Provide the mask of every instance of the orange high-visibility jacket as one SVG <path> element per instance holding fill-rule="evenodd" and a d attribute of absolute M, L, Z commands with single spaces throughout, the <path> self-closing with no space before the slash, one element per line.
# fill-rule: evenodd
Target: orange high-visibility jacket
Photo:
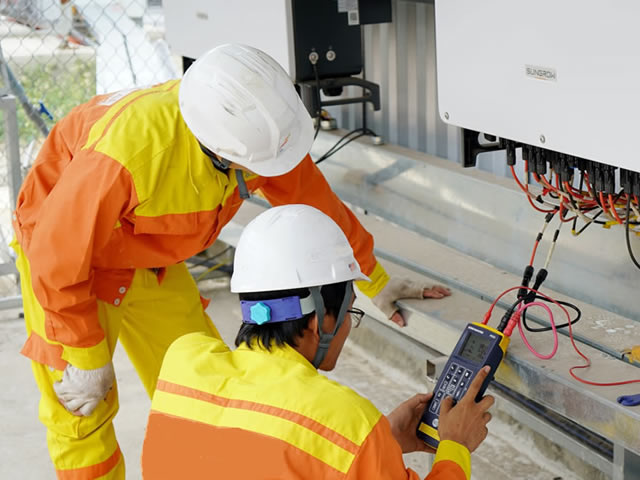
<path fill-rule="evenodd" d="M 404 465 L 400 446 L 393 436 L 387 418 L 369 401 L 348 388 L 330 380 L 320 373 L 300 354 L 289 346 L 267 350 L 259 347 L 249 348 L 245 343 L 233 352 L 220 340 L 201 333 L 187 334 L 175 341 L 166 353 L 153 399 L 142 453 L 142 473 L 145 480 L 172 478 L 205 479 L 249 478 L 310 479 L 361 479 L 374 480 L 419 479 L 418 475 Z M 428 480 L 470 480 L 470 453 L 465 447 L 455 442 L 444 440 L 438 449 Z"/>
<path fill-rule="evenodd" d="M 21 189 L 13 222 L 17 238 L 31 265 L 34 292 L 45 312 L 44 340 L 33 333 L 22 351 L 41 364 L 53 354 L 82 369 L 99 368 L 110 360 L 109 350 L 98 320 L 96 298 L 118 306 L 128 289 L 136 268 L 159 268 L 178 263 L 210 246 L 241 205 L 235 171 L 224 173 L 216 170 L 184 123 L 178 107 L 179 80 L 175 80 L 149 88 L 98 96 L 74 109 L 52 129 Z M 308 155 L 300 165 L 284 176 L 268 178 L 244 174 L 249 191 L 259 190 L 274 205 L 302 203 L 314 206 L 332 217 L 345 232 L 364 273 L 370 276 L 372 283 L 363 286 L 366 294 L 373 295 L 382 289 L 388 277 L 373 255 L 373 238 L 332 191 L 321 173 Z"/>

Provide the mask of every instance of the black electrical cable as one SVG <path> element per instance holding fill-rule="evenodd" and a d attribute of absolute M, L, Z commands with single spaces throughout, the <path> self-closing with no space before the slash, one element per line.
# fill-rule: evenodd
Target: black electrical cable
<path fill-rule="evenodd" d="M 367 135 L 371 135 L 376 136 L 375 132 L 367 128 L 358 128 L 349 132 L 342 137 L 314 163 L 318 164 L 322 162 L 334 154 L 352 141 L 363 136 Z"/>
<path fill-rule="evenodd" d="M 553 303 L 546 298 L 536 294 L 537 295 L 518 298 L 507 310 L 498 329 L 499 331 L 503 331 L 511 317 L 518 307 L 520 303 L 525 302 L 530 303 L 534 301 L 542 301 L 548 303 Z M 526 330 L 530 332 L 537 333 L 551 331 L 553 327 L 540 327 L 538 328 L 530 327 L 526 319 L 527 310 L 524 310 L 521 317 L 522 323 Z M 566 307 L 576 312 L 576 317 L 571 320 L 571 326 L 575 325 L 581 318 L 581 310 L 575 305 L 565 301 L 558 300 L 557 303 Z M 569 326 L 568 322 L 563 324 L 556 325 L 556 329 L 565 328 Z"/>
<path fill-rule="evenodd" d="M 578 216 L 573 219 L 572 230 L 575 236 L 577 236 L 583 232 L 587 227 L 593 223 L 599 225 L 604 225 L 608 222 L 600 221 L 595 220 L 603 213 L 599 202 L 597 202 L 598 207 L 593 207 L 585 209 L 581 209 L 583 214 L 588 213 L 592 211 L 597 208 L 601 209 L 593 218 L 591 222 L 585 223 L 579 231 L 576 231 Z M 574 200 L 572 195 L 563 188 L 562 189 L 565 193 L 569 193 L 569 200 L 574 210 L 578 210 L 578 207 Z M 580 180 L 578 188 L 581 192 L 584 185 L 584 171 L 580 170 Z M 622 192 L 621 191 L 616 199 L 620 196 Z"/>
<path fill-rule="evenodd" d="M 628 213 L 631 213 L 627 211 L 625 219 L 629 224 L 630 225 L 640 225 L 640 222 L 637 220 L 633 221 L 629 221 L 628 218 Z M 624 192 L 624 189 L 622 189 L 617 195 L 614 199 L 614 203 L 617 202 Z"/>
<path fill-rule="evenodd" d="M 580 179 L 578 189 L 581 193 L 584 185 L 584 171 L 580 170 Z M 573 221 L 572 226 L 572 230 L 577 236 L 576 232 L 577 222 L 578 217 L 577 214 Z M 573 195 L 569 194 L 571 201 L 571 202 L 574 209 L 578 209 L 577 208 L 573 199 Z M 572 174 L 571 183 L 573 183 L 574 179 L 574 177 Z"/>
<path fill-rule="evenodd" d="M 605 225 L 609 222 L 595 220 L 604 212 L 599 205 L 598 207 L 594 207 L 590 209 L 584 210 L 583 213 L 589 212 L 596 208 L 600 208 L 600 210 L 597 214 L 592 217 L 592 221 L 583 225 L 581 229 L 574 234 L 577 236 L 584 232 L 591 224 L 601 225 Z M 630 222 L 627 217 L 624 224 L 636 225 L 640 225 L 640 222 L 636 221 Z M 618 200 L 622 193 L 622 191 L 618 193 L 614 201 Z"/>
<path fill-rule="evenodd" d="M 640 264 L 636 258 L 633 252 L 630 241 L 629 226 L 630 222 L 629 221 L 630 209 L 631 199 L 631 195 L 627 195 L 626 207 L 625 209 L 626 213 L 625 226 L 625 233 L 627 249 L 630 257 L 636 267 L 640 270 Z"/>
<path fill-rule="evenodd" d="M 542 327 L 536 328 L 530 327 L 528 323 L 526 318 L 527 310 L 524 310 L 521 317 L 523 325 L 527 331 L 536 333 L 540 332 L 544 332 L 551 331 L 553 327 Z M 576 312 L 576 317 L 570 321 L 572 326 L 580 320 L 581 316 L 581 310 L 575 305 L 565 301 L 557 300 L 557 303 L 570 309 Z M 536 295 L 532 301 L 543 301 L 548 303 L 552 303 L 544 297 Z M 556 329 L 565 328 L 569 326 L 568 322 L 563 324 L 556 325 Z"/>
<path fill-rule="evenodd" d="M 365 132 L 361 132 L 356 135 L 352 136 L 342 143 L 342 142 L 336 144 L 328 151 L 319 158 L 316 164 L 320 163 L 328 158 L 353 141 L 367 134 Z M 342 140 L 346 139 L 344 136 Z"/>
<path fill-rule="evenodd" d="M 595 224 L 603 224 L 606 222 L 600 222 L 595 220 L 604 212 L 601 208 L 600 211 L 593 217 L 591 222 L 587 223 L 585 223 L 580 230 L 575 233 L 575 236 L 577 236 L 584 232 L 590 225 Z"/>
<path fill-rule="evenodd" d="M 574 211 L 578 211 L 578 207 L 574 200 L 573 195 L 565 189 L 564 184 L 564 182 L 560 184 L 561 186 L 561 191 L 567 194 L 571 205 L 574 210 Z M 577 214 L 573 221 L 573 229 L 575 230 L 576 223 L 577 219 Z"/>
<path fill-rule="evenodd" d="M 316 85 L 316 100 L 317 104 L 316 115 L 316 126 L 314 136 L 314 141 L 318 135 L 321 125 L 322 110 L 321 103 L 321 91 L 320 84 L 319 75 L 316 63 L 312 63 L 312 68 L 314 73 Z"/>

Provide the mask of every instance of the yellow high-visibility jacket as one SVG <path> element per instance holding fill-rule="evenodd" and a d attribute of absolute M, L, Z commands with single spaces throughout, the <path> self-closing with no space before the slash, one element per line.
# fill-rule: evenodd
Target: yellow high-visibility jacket
<path fill-rule="evenodd" d="M 221 340 L 199 333 L 182 336 L 167 351 L 153 398 L 142 454 L 142 473 L 145 480 L 172 478 L 205 479 L 309 479 L 342 480 L 357 479 L 376 480 L 419 479 L 418 475 L 404 465 L 400 446 L 392 435 L 389 422 L 370 402 L 350 389 L 330 380 L 320 373 L 300 353 L 288 346 L 268 350 L 256 346 L 250 349 L 245 343 L 232 352 Z M 467 448 L 455 442 L 446 440 L 440 443 L 428 480 L 470 480 L 470 454 Z"/>
<path fill-rule="evenodd" d="M 149 88 L 99 96 L 74 109 L 52 129 L 21 189 L 13 222 L 17 238 L 31 265 L 34 292 L 45 313 L 45 324 L 34 328 L 22 351 L 33 360 L 59 368 L 68 362 L 82 369 L 99 368 L 111 359 L 98 318 L 96 298 L 118 306 L 131 284 L 135 268 L 163 268 L 178 263 L 210 246 L 241 205 L 235 170 L 225 173 L 216 170 L 184 123 L 178 105 L 179 80 L 175 80 Z M 267 178 L 244 174 L 249 191 L 259 190 L 273 205 L 302 203 L 314 206 L 332 217 L 345 232 L 364 273 L 372 279 L 371 284 L 361 285 L 369 296 L 383 289 L 388 277 L 373 255 L 373 238 L 332 191 L 321 173 L 308 155 L 297 168 L 284 176 Z"/>

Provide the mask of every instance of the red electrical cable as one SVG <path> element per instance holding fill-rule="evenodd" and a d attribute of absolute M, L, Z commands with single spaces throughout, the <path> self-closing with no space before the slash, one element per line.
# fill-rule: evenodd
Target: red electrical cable
<path fill-rule="evenodd" d="M 559 219 L 560 217 L 561 222 L 566 223 L 571 222 L 578 217 L 576 215 L 573 217 L 566 219 L 564 217 L 563 213 L 563 209 L 568 211 L 567 207 L 565 205 L 566 199 L 563 198 L 560 205 L 560 214 Z"/>
<path fill-rule="evenodd" d="M 548 181 L 544 175 L 537 176 L 539 175 L 534 174 L 534 178 L 538 181 L 545 185 L 546 189 L 542 191 L 544 196 L 547 192 L 553 192 L 557 194 L 561 199 L 560 204 L 560 218 L 562 222 L 567 223 L 572 221 L 577 218 L 577 215 L 573 217 L 565 219 L 562 213 L 562 209 L 568 210 L 568 208 L 563 204 L 568 201 L 559 187 L 559 177 L 560 176 L 556 175 L 556 181 L 557 187 L 555 187 Z"/>
<path fill-rule="evenodd" d="M 558 193 L 558 191 L 554 186 L 549 183 L 544 175 L 537 176 L 539 175 L 534 174 L 534 178 L 540 183 L 544 184 L 549 190 Z"/>
<path fill-rule="evenodd" d="M 606 202 L 605 203 L 603 192 L 599 192 L 600 205 L 603 210 L 604 213 L 608 215 L 609 214 Z"/>
<path fill-rule="evenodd" d="M 619 224 L 623 224 L 623 222 L 619 216 L 616 209 L 612 194 L 608 194 L 608 199 L 611 211 L 616 220 Z"/>
<path fill-rule="evenodd" d="M 536 206 L 533 202 L 530 194 L 527 187 L 522 184 L 517 176 L 517 175 L 513 166 L 509 166 L 513 177 L 518 185 L 524 193 L 531 206 L 537 211 L 543 213 L 550 213 L 554 211 L 552 210 L 542 209 Z"/>
<path fill-rule="evenodd" d="M 553 358 L 557 351 L 559 342 L 553 314 L 548 306 L 541 302 L 536 301 L 526 304 L 524 302 L 520 304 L 517 310 L 518 314 L 516 318 L 518 329 L 521 337 L 526 347 L 537 357 L 544 360 Z M 520 321 L 522 313 L 528 308 L 532 307 L 537 306 L 546 310 L 549 316 L 554 338 L 554 345 L 551 352 L 545 355 L 538 352 L 529 342 L 522 327 L 522 322 Z M 507 334 L 507 329 L 505 329 L 505 334 Z"/>
<path fill-rule="evenodd" d="M 531 172 L 534 179 L 537 183 L 541 183 L 541 182 L 540 178 L 538 174 L 534 172 Z"/>
<path fill-rule="evenodd" d="M 573 335 L 570 315 L 566 309 L 554 299 L 531 288 L 519 285 L 519 286 L 512 287 L 504 291 L 494 300 L 486 314 L 482 323 L 486 325 L 490 319 L 493 309 L 500 298 L 506 294 L 514 290 L 518 290 L 522 288 L 535 293 L 553 303 L 563 311 L 568 320 L 569 335 L 571 343 L 574 349 L 587 363 L 584 365 L 574 366 L 569 369 L 570 375 L 576 380 L 582 383 L 594 386 L 616 386 L 636 383 L 640 383 L 640 379 L 632 380 L 627 380 L 615 382 L 595 382 L 578 377 L 574 372 L 575 369 L 587 368 L 591 366 L 591 360 L 582 353 L 575 342 Z"/>
<path fill-rule="evenodd" d="M 515 170 L 513 166 L 510 166 L 510 169 L 513 177 L 516 182 L 522 191 L 528 194 L 528 190 L 525 187 L 520 181 L 515 172 Z"/>
<path fill-rule="evenodd" d="M 586 184 L 588 192 L 592 199 L 596 200 L 596 197 L 591 187 L 591 185 L 589 181 L 589 176 L 587 172 L 585 170 L 584 175 L 585 181 L 584 183 Z"/>
<path fill-rule="evenodd" d="M 534 244 L 534 245 L 531 257 L 529 264 L 529 266 L 533 266 L 533 263 L 536 255 L 537 249 L 539 245 L 539 240 L 536 240 Z"/>
<path fill-rule="evenodd" d="M 582 203 L 597 205 L 597 203 L 593 199 L 589 199 L 583 195 L 583 194 L 573 187 L 567 182 L 562 182 L 568 194 L 570 195 Z"/>

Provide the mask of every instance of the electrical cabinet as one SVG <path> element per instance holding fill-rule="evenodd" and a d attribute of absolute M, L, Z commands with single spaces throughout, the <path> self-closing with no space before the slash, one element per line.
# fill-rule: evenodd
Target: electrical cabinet
<path fill-rule="evenodd" d="M 534 0 L 435 0 L 439 113 L 444 122 L 534 146 L 640 172 L 640 157 L 637 151 L 637 143 L 640 108 L 640 3 L 632 0 Z"/>
<path fill-rule="evenodd" d="M 316 66 L 320 78 L 339 78 L 359 74 L 363 66 L 361 39 L 361 24 L 387 22 L 391 21 L 391 0 L 245 0 L 241 1 L 215 0 L 164 0 L 163 5 L 165 10 L 166 36 L 172 50 L 183 57 L 196 58 L 213 47 L 226 43 L 241 43 L 259 48 L 275 58 L 287 71 L 296 82 L 314 80 L 315 76 L 309 56 L 312 51 L 318 54 Z"/>
<path fill-rule="evenodd" d="M 184 57 L 195 58 L 218 45 L 229 43 L 240 43 L 257 47 L 269 54 L 291 74 L 294 70 L 294 62 L 292 45 L 289 40 L 292 36 L 292 27 L 290 19 L 290 0 L 253 0 L 249 1 L 207 0 L 164 0 L 163 5 L 165 12 L 166 38 L 173 52 Z"/>

